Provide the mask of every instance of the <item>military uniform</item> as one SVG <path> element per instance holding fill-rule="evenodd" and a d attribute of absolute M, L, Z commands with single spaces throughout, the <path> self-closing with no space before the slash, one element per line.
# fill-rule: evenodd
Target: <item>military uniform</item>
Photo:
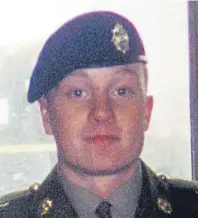
<path fill-rule="evenodd" d="M 115 13 L 109 12 L 92 12 L 77 17 L 66 23 L 51 36 L 45 44 L 40 54 L 30 80 L 30 84 L 28 92 L 28 101 L 31 103 L 48 94 L 48 92 L 58 85 L 60 81 L 70 73 L 78 69 L 107 67 L 137 63 L 146 63 L 145 51 L 140 37 L 136 29 L 132 23 L 125 18 Z M 197 217 L 197 184 L 194 182 L 188 182 L 177 180 L 170 180 L 163 176 L 156 176 L 142 161 L 142 185 L 134 217 L 137 218 L 193 218 Z M 57 172 L 55 168 L 41 185 L 36 184 L 28 190 L 7 196 L 2 197 L 0 201 L 0 218 L 24 218 L 28 217 L 69 218 L 78 217 L 77 213 L 58 178 Z"/>
<path fill-rule="evenodd" d="M 172 180 L 167 178 L 163 175 L 159 176 L 155 175 L 142 161 L 142 166 L 143 182 L 140 196 L 138 206 L 136 210 L 135 218 L 196 218 L 198 214 L 198 206 L 197 183 L 180 180 Z M 62 218 L 79 218 L 71 203 L 70 199 L 66 196 L 62 186 L 59 182 L 55 168 L 41 185 L 35 184 L 28 190 L 20 192 L 11 196 L 5 196 L 0 199 L 0 218 L 7 218 L 34 217 Z"/>

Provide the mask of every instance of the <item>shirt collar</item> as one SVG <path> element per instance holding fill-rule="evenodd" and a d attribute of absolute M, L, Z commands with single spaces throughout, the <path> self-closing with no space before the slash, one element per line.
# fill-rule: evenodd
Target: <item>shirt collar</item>
<path fill-rule="evenodd" d="M 69 198 L 71 201 L 74 208 L 80 217 L 92 217 L 98 205 L 101 203 L 102 199 L 93 193 L 90 192 L 86 189 L 82 187 L 71 183 L 69 180 L 65 179 L 64 175 L 60 172 L 58 170 L 59 180 L 60 182 L 63 187 L 66 194 Z"/>
<path fill-rule="evenodd" d="M 136 208 L 137 207 L 140 194 L 142 185 L 142 178 L 141 165 L 140 160 L 137 165 L 137 167 L 133 175 L 130 180 L 123 184 L 118 187 L 107 199 L 107 201 L 111 203 L 112 205 L 118 212 L 123 217 L 131 217 L 135 214 Z"/>

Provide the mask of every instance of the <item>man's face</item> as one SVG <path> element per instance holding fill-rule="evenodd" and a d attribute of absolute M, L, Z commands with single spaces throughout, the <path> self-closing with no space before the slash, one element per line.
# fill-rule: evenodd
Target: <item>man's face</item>
<path fill-rule="evenodd" d="M 45 130 L 47 134 L 53 134 L 57 145 L 59 162 L 67 164 L 88 174 L 95 174 L 95 175 L 116 173 L 136 162 L 140 155 L 143 146 L 144 134 L 149 125 L 153 101 L 152 97 L 147 96 L 144 90 L 147 82 L 140 81 L 144 79 L 147 80 L 146 70 L 143 64 L 132 64 L 128 65 L 101 68 L 83 69 L 75 71 L 69 75 L 60 82 L 59 86 L 54 89 L 47 99 L 40 100 L 40 106 Z"/>

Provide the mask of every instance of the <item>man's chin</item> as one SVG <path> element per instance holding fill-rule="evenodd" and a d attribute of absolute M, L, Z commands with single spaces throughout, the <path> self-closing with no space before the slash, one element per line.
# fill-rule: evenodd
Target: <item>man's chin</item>
<path fill-rule="evenodd" d="M 99 166 L 96 166 L 94 169 L 92 165 L 92 168 L 87 167 L 83 167 L 79 165 L 74 165 L 70 163 L 67 163 L 67 165 L 71 165 L 70 166 L 74 171 L 85 174 L 92 176 L 108 176 L 116 174 L 121 173 L 128 170 L 134 163 L 134 161 L 132 161 L 126 164 L 120 165 L 122 166 L 113 167 L 107 168 L 109 167 L 104 168 Z"/>

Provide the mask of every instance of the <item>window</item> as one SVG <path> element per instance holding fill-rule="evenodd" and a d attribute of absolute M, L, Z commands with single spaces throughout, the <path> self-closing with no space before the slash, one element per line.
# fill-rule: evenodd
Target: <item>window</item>
<path fill-rule="evenodd" d="M 8 102 L 8 100 L 6 99 L 0 99 L 0 106 L 1 110 L 0 117 L 0 125 L 8 125 L 9 123 L 9 118 L 8 120 L 9 115 Z"/>
<path fill-rule="evenodd" d="M 29 79 L 25 79 L 25 89 L 26 93 L 27 93 L 30 81 Z"/>

